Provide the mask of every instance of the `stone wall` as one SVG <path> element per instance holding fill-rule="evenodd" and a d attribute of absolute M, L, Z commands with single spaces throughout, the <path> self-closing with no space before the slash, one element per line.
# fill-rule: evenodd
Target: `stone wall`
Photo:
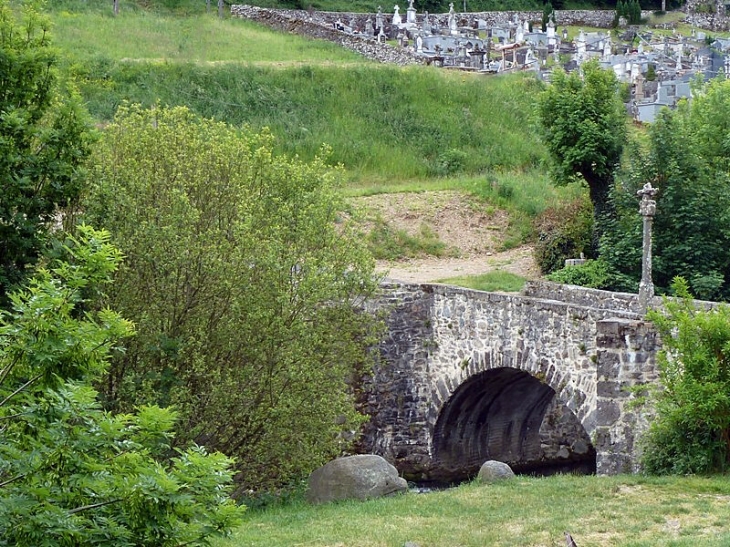
<path fill-rule="evenodd" d="M 727 16 L 725 6 L 723 1 L 707 0 L 688 0 L 682 9 L 686 12 L 685 22 L 704 29 L 716 31 L 723 31 L 730 29 L 730 20 Z"/>
<path fill-rule="evenodd" d="M 597 323 L 597 399 L 596 426 L 592 436 L 597 453 L 597 473 L 605 475 L 637 472 L 639 468 L 638 461 L 640 456 L 637 444 L 638 435 L 648 427 L 648 419 L 645 409 L 633 408 L 629 403 L 634 397 L 630 389 L 646 384 L 656 383 L 658 376 L 655 364 L 655 356 L 660 344 L 658 336 L 651 323 L 641 321 L 621 319 L 608 319 Z"/>
<path fill-rule="evenodd" d="M 638 294 L 605 291 L 572 285 L 567 285 L 541 280 L 527 281 L 521 293 L 530 297 L 551 300 L 588 307 L 632 313 L 637 314 L 637 320 L 640 312 Z M 661 305 L 661 298 L 656 298 L 652 301 L 652 305 Z"/>
<path fill-rule="evenodd" d="M 400 65 L 420 64 L 425 63 L 425 59 L 406 49 L 393 47 L 387 44 L 379 43 L 376 40 L 342 32 L 335 29 L 329 19 L 335 20 L 325 12 L 317 12 L 311 16 L 307 11 L 295 10 L 275 10 L 242 5 L 232 5 L 231 14 L 236 17 L 242 17 L 265 25 L 273 29 L 283 32 L 290 32 L 311 38 L 327 40 L 379 62 Z M 337 14 L 340 18 L 344 18 L 347 14 Z"/>
<path fill-rule="evenodd" d="M 620 310 L 622 298 L 630 302 L 632 294 L 606 300 L 610 292 L 569 290 L 574 302 L 482 292 L 438 285 L 389 284 L 378 307 L 387 311 L 388 336 L 380 346 L 382 361 L 365 387 L 367 398 L 364 409 L 372 418 L 365 432 L 363 448 L 385 456 L 410 478 L 429 478 L 437 475 L 439 462 L 433 459 L 440 440 L 437 435 L 456 425 L 458 420 L 476 420 L 484 417 L 470 416 L 468 408 L 451 409 L 455 423 L 437 424 L 450 404 L 489 395 L 489 386 L 478 385 L 471 394 L 455 396 L 460 388 L 480 376 L 504 386 L 519 383 L 527 402 L 531 386 L 550 386 L 558 402 L 546 411 L 543 394 L 537 407 L 520 409 L 507 399 L 514 415 L 497 417 L 518 431 L 546 415 L 560 424 L 552 434 L 540 426 L 545 458 L 568 446 L 567 460 L 584 451 L 577 439 L 594 441 L 600 473 L 613 473 L 634 465 L 634 436 L 643 424 L 623 406 L 631 394 L 621 391 L 625 386 L 654 380 L 655 340 L 635 312 Z M 488 373 L 512 369 L 526 372 L 534 384 L 517 377 L 506 379 Z M 570 444 L 559 438 L 568 435 L 571 421 L 563 409 L 569 411 L 585 432 L 582 436 L 573 431 Z M 557 297 L 561 289 L 545 285 L 544 292 Z M 614 302 L 605 309 L 586 304 L 606 301 Z M 621 325 L 621 331 L 611 331 L 609 325 Z M 486 410 L 494 419 L 499 409 Z M 477 446 L 474 453 L 485 453 Z"/>

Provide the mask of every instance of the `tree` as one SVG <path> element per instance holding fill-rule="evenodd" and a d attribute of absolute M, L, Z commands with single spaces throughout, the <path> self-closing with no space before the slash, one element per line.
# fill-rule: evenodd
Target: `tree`
<path fill-rule="evenodd" d="M 114 123 L 107 127 L 92 160 L 93 192 L 86 204 L 89 218 L 108 227 L 127 259 L 110 292 L 110 303 L 136 322 L 140 334 L 114 362 L 103 389 L 111 408 L 126 410 L 141 402 L 175 405 L 181 413 L 180 439 L 192 439 L 236 457 L 242 488 L 276 487 L 302 477 L 340 451 L 360 422 L 348 384 L 370 360 L 368 350 L 377 322 L 358 310 L 362 301 L 376 289 L 372 262 L 362 242 L 336 221 L 343 207 L 334 189 L 340 175 L 318 158 L 312 164 L 273 155 L 273 139 L 268 133 L 254 134 L 197 117 L 184 108 L 145 110 L 135 106 L 120 108 Z"/>
<path fill-rule="evenodd" d="M 647 131 L 647 143 L 632 145 L 626 167 L 618 177 L 611 196 L 617 216 L 605 226 L 600 255 L 616 270 L 638 281 L 641 275 L 641 219 L 638 213 L 636 192 L 647 180 L 659 189 L 654 227 L 654 281 L 659 289 L 668 290 L 673 278 L 680 275 L 689 281 L 693 294 L 705 299 L 730 298 L 730 149 L 726 137 L 730 128 L 730 81 L 713 81 L 702 89 L 697 89 L 691 105 L 684 102 L 676 111 L 663 110 Z"/>
<path fill-rule="evenodd" d="M 89 152 L 90 140 L 89 123 L 77 97 L 71 92 L 63 93 L 55 71 L 58 56 L 50 44 L 48 20 L 31 7 L 25 7 L 22 20 L 17 20 L 7 0 L 0 0 L 0 179 L 3 183 L 0 199 L 0 308 L 6 302 L 5 295 L 9 288 L 23 281 L 32 271 L 31 267 L 38 260 L 60 207 L 73 208 L 83 187 L 80 168 Z"/>
<path fill-rule="evenodd" d="M 694 474 L 726 471 L 730 462 L 730 308 L 723 306 L 707 311 L 698 311 L 690 297 L 687 281 L 678 277 L 674 283 L 674 291 L 680 298 L 675 301 L 665 300 L 666 313 L 652 311 L 649 315 L 662 337 L 663 348 L 658 360 L 662 389 L 654 392 L 656 415 L 646 437 L 643 458 L 643 464 L 648 472 L 662 474 Z"/>
<path fill-rule="evenodd" d="M 542 32 L 547 32 L 547 26 L 550 20 L 551 15 L 554 15 L 554 9 L 551 2 L 548 0 L 543 6 L 542 16 L 541 21 L 541 26 Z"/>
<path fill-rule="evenodd" d="M 560 185 L 582 180 L 587 184 L 594 210 L 595 226 L 599 232 L 603 217 L 610 214 L 608 194 L 621 158 L 626 132 L 626 114 L 618 93 L 619 86 L 613 72 L 602 69 L 595 60 L 582 65 L 582 70 L 567 74 L 561 70 L 553 73 L 552 84 L 540 95 L 539 114 L 545 143 L 552 159 L 552 176 L 555 183 Z"/>
<path fill-rule="evenodd" d="M 225 494 L 231 481 L 230 461 L 220 454 L 208 454 L 199 446 L 180 451 L 169 459 L 170 429 L 176 414 L 156 407 L 141 407 L 135 414 L 115 415 L 102 411 L 90 383 L 105 371 L 111 352 L 119 351 L 118 342 L 132 334 L 132 325 L 110 309 L 94 310 L 89 299 L 106 283 L 121 257 L 108 242 L 108 234 L 81 226 L 78 239 L 71 238 L 63 247 L 65 259 L 54 263 L 50 269 L 40 269 L 24 290 L 10 294 L 13 309 L 0 315 L 0 546 L 24 547 L 67 545 L 144 546 L 204 545 L 210 537 L 224 535 L 239 519 L 241 512 Z"/>

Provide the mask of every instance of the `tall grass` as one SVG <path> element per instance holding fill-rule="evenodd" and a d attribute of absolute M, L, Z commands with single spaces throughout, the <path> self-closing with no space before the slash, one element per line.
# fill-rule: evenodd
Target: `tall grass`
<path fill-rule="evenodd" d="M 206 13 L 184 17 L 141 11 L 126 13 L 114 18 L 111 13 L 92 11 L 80 12 L 58 11 L 53 14 L 54 27 L 53 34 L 55 43 L 74 61 L 84 63 L 94 59 L 204 63 L 219 62 L 253 63 L 280 62 L 364 62 L 363 58 L 332 43 L 279 33 L 275 33 L 257 24 L 241 19 L 221 19 Z"/>
<path fill-rule="evenodd" d="M 246 124 L 257 130 L 267 126 L 278 138 L 279 151 L 308 159 L 317 154 L 325 143 L 332 147 L 331 161 L 345 166 L 354 181 L 376 177 L 401 180 L 483 173 L 488 171 L 530 168 L 540 164 L 545 158 L 545 151 L 537 136 L 533 121 L 533 102 L 540 85 L 533 77 L 519 75 L 501 78 L 461 76 L 423 67 L 407 69 L 379 66 L 357 65 L 344 69 L 327 66 L 270 67 L 231 65 L 202 66 L 189 63 L 130 63 L 97 59 L 75 66 L 77 78 L 92 115 L 101 120 L 110 120 L 121 101 L 138 102 L 149 107 L 157 101 L 169 105 L 184 104 L 205 117 L 219 119 L 238 126 Z"/>

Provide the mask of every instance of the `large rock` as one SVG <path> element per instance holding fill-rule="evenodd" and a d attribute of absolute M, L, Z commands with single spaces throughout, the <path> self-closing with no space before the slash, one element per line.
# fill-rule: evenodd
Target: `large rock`
<path fill-rule="evenodd" d="M 478 477 L 479 482 L 486 483 L 490 483 L 501 480 L 509 479 L 515 476 L 510 466 L 505 463 L 493 460 L 489 460 L 484 463 L 479 470 Z"/>
<path fill-rule="evenodd" d="M 403 492 L 407 491 L 407 482 L 398 476 L 397 469 L 380 456 L 372 455 L 356 455 L 336 459 L 316 470 L 310 475 L 307 496 L 308 501 L 316 504 L 339 500 L 352 499 L 364 500 Z"/>

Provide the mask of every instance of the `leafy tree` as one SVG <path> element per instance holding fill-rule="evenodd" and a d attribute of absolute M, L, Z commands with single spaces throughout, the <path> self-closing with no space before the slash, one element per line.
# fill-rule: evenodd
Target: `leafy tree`
<path fill-rule="evenodd" d="M 617 215 L 606 227 L 601 245 L 601 256 L 616 270 L 638 281 L 641 275 L 641 226 L 636 191 L 648 180 L 659 189 L 654 227 L 654 280 L 658 288 L 668 289 L 674 276 L 681 276 L 689 281 L 693 293 L 704 299 L 727 298 L 730 294 L 728 274 L 730 270 L 730 152 L 726 137 L 730 128 L 730 81 L 715 81 L 696 93 L 691 105 L 683 103 L 677 111 L 663 110 L 647 131 L 647 144 L 634 145 L 626 168 L 618 178 L 612 196 Z"/>
<path fill-rule="evenodd" d="M 71 93 L 63 94 L 55 70 L 57 54 L 50 44 L 48 20 L 28 5 L 24 10 L 22 20 L 17 19 L 7 0 L 0 0 L 0 179 L 3 185 L 0 195 L 0 306 L 7 303 L 5 296 L 10 287 L 19 283 L 28 275 L 40 255 L 60 207 L 72 208 L 82 189 L 80 167 L 88 154 L 90 137 L 88 120 L 77 97 Z"/>
<path fill-rule="evenodd" d="M 319 158 L 311 163 L 273 156 L 273 139 L 268 133 L 254 134 L 197 117 L 185 109 L 121 107 L 114 123 L 107 127 L 93 158 L 94 190 L 86 205 L 89 217 L 109 228 L 127 259 L 110 292 L 112 305 L 136 321 L 140 334 L 113 363 L 103 389 L 111 407 L 126 410 L 141 402 L 175 405 L 182 412 L 180 439 L 191 439 L 236 456 L 242 488 L 262 488 L 284 484 L 303 476 L 340 451 L 351 432 L 361 423 L 347 384 L 369 360 L 367 350 L 376 322 L 357 307 L 377 286 L 372 274 L 373 263 L 362 242 L 336 221 L 343 206 L 334 190 L 339 175 Z"/>
<path fill-rule="evenodd" d="M 550 20 L 551 15 L 555 12 L 551 2 L 549 0 L 544 4 L 543 8 L 541 22 L 541 26 L 542 32 L 547 32 L 547 26 Z"/>
<path fill-rule="evenodd" d="M 55 263 L 51 269 L 40 269 L 24 290 L 10 294 L 13 309 L 0 315 L 0 546 L 28 547 L 67 545 L 144 546 L 203 545 L 211 537 L 223 534 L 238 521 L 241 512 L 226 495 L 226 486 L 231 482 L 230 461 L 220 454 L 208 455 L 201 447 L 180 450 L 174 458 L 167 460 L 175 413 L 155 407 L 142 407 L 135 413 L 114 416 L 101 410 L 91 382 L 105 372 L 111 352 L 119 350 L 118 341 L 132 334 L 132 325 L 110 310 L 93 311 L 88 300 L 108 279 L 120 260 L 119 252 L 108 243 L 108 234 L 82 226 L 78 239 L 70 239 L 64 247 L 66 260 Z"/>
<path fill-rule="evenodd" d="M 537 237 L 534 250 L 535 259 L 542 273 L 547 274 L 563 269 L 566 259 L 578 258 L 584 253 L 590 250 L 593 224 L 592 207 L 587 197 L 583 196 L 573 201 L 548 208 L 537 217 L 534 226 Z"/>
<path fill-rule="evenodd" d="M 613 72 L 602 69 L 595 60 L 582 65 L 582 70 L 567 74 L 562 71 L 554 71 L 551 85 L 540 95 L 539 114 L 545 143 L 552 159 L 552 176 L 555 183 L 561 185 L 577 181 L 584 181 L 588 186 L 598 231 L 603 217 L 610 214 L 608 194 L 621 158 L 626 132 L 626 114 L 619 96 L 619 85 Z"/>
<path fill-rule="evenodd" d="M 730 308 L 723 306 L 707 311 L 697 310 L 690 297 L 687 281 L 677 277 L 673 286 L 680 299 L 673 301 L 665 300 L 666 313 L 651 311 L 649 316 L 662 336 L 663 350 L 659 356 L 660 378 L 663 389 L 655 391 L 656 415 L 647 434 L 643 457 L 643 463 L 647 471 L 653 473 L 689 474 L 725 471 L 730 463 Z"/>

